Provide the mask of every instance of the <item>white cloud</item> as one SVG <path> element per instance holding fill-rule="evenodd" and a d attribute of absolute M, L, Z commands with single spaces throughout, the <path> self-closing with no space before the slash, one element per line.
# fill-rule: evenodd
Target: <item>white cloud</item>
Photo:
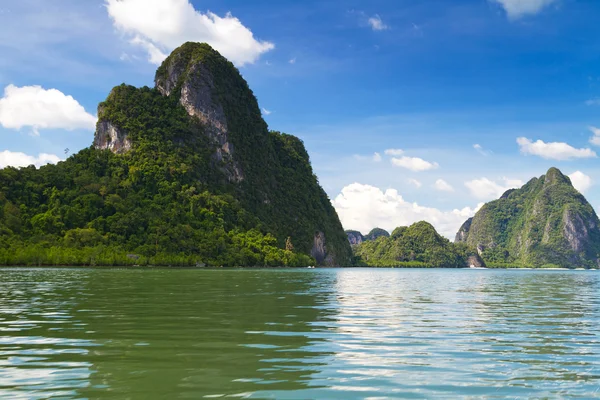
<path fill-rule="evenodd" d="M 32 127 L 35 134 L 39 134 L 39 129 L 65 129 L 70 130 L 81 129 L 94 130 L 97 118 L 87 112 L 72 96 L 68 96 L 55 89 L 46 90 L 39 86 L 33 86 L 17 87 L 9 84 L 4 91 L 4 97 L 0 99 L 0 125 L 9 129 L 20 129 L 24 127 Z"/>
<path fill-rule="evenodd" d="M 418 188 L 422 187 L 422 183 L 419 181 L 415 179 L 409 179 L 409 183 L 417 188 Z"/>
<path fill-rule="evenodd" d="M 373 161 L 376 162 L 380 162 L 382 161 L 382 157 L 380 153 L 376 152 L 375 152 L 373 156 Z"/>
<path fill-rule="evenodd" d="M 558 2 L 558 0 L 491 0 L 491 1 L 499 4 L 503 7 L 506 12 L 509 19 L 518 19 L 527 15 L 532 15 L 536 14 L 540 12 L 546 7 Z"/>
<path fill-rule="evenodd" d="M 409 157 L 405 156 L 400 158 L 393 158 L 391 163 L 395 166 L 405 168 L 415 172 L 419 172 L 436 169 L 440 166 L 436 163 L 429 162 L 417 157 Z"/>
<path fill-rule="evenodd" d="M 580 171 L 577 171 L 569 175 L 568 175 L 573 185 L 580 193 L 584 194 L 592 185 L 592 179 L 587 175 L 586 175 Z"/>
<path fill-rule="evenodd" d="M 465 220 L 472 216 L 483 204 L 474 209 L 467 207 L 460 210 L 444 211 L 434 208 L 425 207 L 418 204 L 405 201 L 396 189 L 389 189 L 385 191 L 373 186 L 354 183 L 343 188 L 341 192 L 332 202 L 345 229 L 354 229 L 364 232 L 368 232 L 375 227 L 380 227 L 391 232 L 397 227 L 410 225 L 416 222 L 424 220 L 434 225 L 440 234 L 452 239 Z"/>
<path fill-rule="evenodd" d="M 209 11 L 203 13 L 195 10 L 193 5 L 187 0 L 105 0 L 107 11 L 117 29 L 131 37 L 131 43 L 143 47 L 148 53 L 150 63 L 159 64 L 166 58 L 166 54 L 187 41 L 206 42 L 235 64 L 239 66 L 255 62 L 262 54 L 275 48 L 273 43 L 255 39 L 253 33 L 241 23 L 239 19 L 228 13 L 223 18 Z"/>
<path fill-rule="evenodd" d="M 272 114 L 272 111 L 269 110 L 265 108 L 262 108 L 262 114 L 267 116 Z"/>
<path fill-rule="evenodd" d="M 483 149 L 483 147 L 479 144 L 474 144 L 473 147 L 476 151 L 482 155 L 487 156 L 489 155 L 489 152 Z"/>
<path fill-rule="evenodd" d="M 0 168 L 4 168 L 9 166 L 16 167 L 26 167 L 32 165 L 39 167 L 46 164 L 55 164 L 62 160 L 57 156 L 52 154 L 40 153 L 37 157 L 24 154 L 20 152 L 12 152 L 7 150 L 0 153 Z"/>
<path fill-rule="evenodd" d="M 448 183 L 442 179 L 439 179 L 435 182 L 434 187 L 435 189 L 439 191 L 452 192 L 454 191 L 454 188 Z"/>
<path fill-rule="evenodd" d="M 577 149 L 567 144 L 568 143 L 556 142 L 546 143 L 541 140 L 533 142 L 529 139 L 524 137 L 517 138 L 517 143 L 519 144 L 521 153 L 539 156 L 546 159 L 561 160 L 567 160 L 575 158 L 593 158 L 597 157 L 595 152 L 588 148 Z"/>
<path fill-rule="evenodd" d="M 404 154 L 404 151 L 401 149 L 386 149 L 384 153 L 387 155 L 394 156 L 400 156 Z"/>
<path fill-rule="evenodd" d="M 589 128 L 593 135 L 590 139 L 590 143 L 597 146 L 600 146 L 600 128 L 599 128 L 591 126 Z"/>
<path fill-rule="evenodd" d="M 504 178 L 501 184 L 484 177 L 484 178 L 469 181 L 464 184 L 470 190 L 471 195 L 480 200 L 491 200 L 499 198 L 507 190 L 521 187 L 524 184 L 521 180 Z"/>
<path fill-rule="evenodd" d="M 369 26 L 375 31 L 380 31 L 389 29 L 389 27 L 384 23 L 379 15 L 375 14 L 375 15 L 369 18 L 368 21 Z"/>
<path fill-rule="evenodd" d="M 297 60 L 297 58 L 293 58 L 289 60 L 289 64 L 293 64 L 292 65 L 296 64 Z"/>
<path fill-rule="evenodd" d="M 596 99 L 591 99 L 586 101 L 585 104 L 589 106 L 593 106 L 600 105 L 600 98 L 594 98 Z"/>

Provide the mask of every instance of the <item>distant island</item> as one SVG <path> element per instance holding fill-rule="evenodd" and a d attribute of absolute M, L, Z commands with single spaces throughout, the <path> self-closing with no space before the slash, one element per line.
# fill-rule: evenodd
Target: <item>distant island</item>
<path fill-rule="evenodd" d="M 509 190 L 497 200 L 486 204 L 460 228 L 453 243 L 439 235 L 431 225 L 422 221 L 409 227 L 398 227 L 389 237 L 382 233 L 377 239 L 370 234 L 365 236 L 356 231 L 346 231 L 349 242 L 352 246 L 357 264 L 369 266 L 408 267 L 468 267 L 566 268 L 600 268 L 600 222 L 593 208 L 581 193 L 574 188 L 569 178 L 556 168 L 551 168 L 545 175 L 531 180 L 521 188 Z M 381 228 L 373 231 L 382 232 Z"/>
<path fill-rule="evenodd" d="M 294 136 L 269 130 L 261 114 L 256 98 L 235 66 L 206 44 L 186 43 L 172 53 L 157 70 L 154 88 L 121 85 L 114 88 L 98 109 L 98 121 L 93 146 L 54 166 L 0 169 L 0 265 L 81 265 L 268 266 L 351 265 L 352 252 L 337 214 L 314 174 L 303 142 Z"/>

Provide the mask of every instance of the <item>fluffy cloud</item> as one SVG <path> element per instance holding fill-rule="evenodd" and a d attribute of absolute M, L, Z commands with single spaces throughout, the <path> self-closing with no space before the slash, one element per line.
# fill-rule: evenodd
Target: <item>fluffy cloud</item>
<path fill-rule="evenodd" d="M 37 157 L 18 152 L 4 151 L 0 153 L 0 168 L 4 168 L 9 166 L 16 167 L 26 167 L 32 165 L 39 167 L 43 165 L 50 164 L 55 164 L 62 160 L 57 156 L 52 154 L 40 153 Z"/>
<path fill-rule="evenodd" d="M 400 156 L 404 154 L 404 151 L 401 149 L 386 149 L 384 153 L 387 155 L 392 156 Z"/>
<path fill-rule="evenodd" d="M 187 41 L 204 42 L 209 44 L 234 63 L 239 66 L 255 62 L 262 54 L 275 48 L 273 43 L 255 39 L 253 33 L 236 18 L 228 12 L 223 18 L 211 12 L 202 13 L 195 10 L 193 5 L 187 0 L 105 0 L 107 11 L 117 29 L 131 37 L 131 43 L 143 47 L 148 53 L 149 61 L 155 64 L 160 64 L 166 57 L 165 52 L 169 52 Z"/>
<path fill-rule="evenodd" d="M 541 140 L 537 140 L 536 142 L 524 137 L 517 138 L 517 143 L 519 144 L 521 153 L 535 155 L 547 159 L 559 160 L 561 161 L 576 158 L 593 158 L 597 157 L 595 152 L 588 148 L 577 149 L 567 144 L 568 143 L 556 142 L 546 143 Z"/>
<path fill-rule="evenodd" d="M 592 185 L 592 179 L 580 171 L 577 171 L 569 175 L 568 175 L 573 185 L 580 193 L 584 194 Z"/>
<path fill-rule="evenodd" d="M 391 163 L 395 166 L 405 168 L 415 172 L 419 172 L 426 171 L 438 168 L 440 166 L 436 163 L 429 162 L 417 157 L 409 157 L 405 156 L 400 158 L 393 158 Z"/>
<path fill-rule="evenodd" d="M 593 135 L 590 139 L 590 143 L 597 146 L 600 146 L 600 128 L 593 127 L 589 127 L 590 131 L 594 134 Z"/>
<path fill-rule="evenodd" d="M 480 200 L 491 200 L 499 198 L 503 193 L 510 189 L 518 188 L 522 186 L 523 182 L 519 180 L 504 178 L 503 179 L 502 185 L 485 177 L 483 178 L 465 182 L 465 186 L 469 189 L 471 195 Z"/>
<path fill-rule="evenodd" d="M 389 28 L 382 20 L 380 16 L 376 14 L 368 19 L 368 23 L 371 28 L 375 31 L 380 31 L 389 29 Z"/>
<path fill-rule="evenodd" d="M 558 0 L 491 0 L 492 2 L 500 4 L 506 12 L 509 19 L 518 19 L 524 16 L 529 15 L 533 15 L 538 13 L 546 7 L 550 5 L 558 2 Z"/>
<path fill-rule="evenodd" d="M 442 179 L 439 179 L 435 182 L 434 187 L 435 189 L 439 191 L 452 192 L 454 191 L 454 188 L 448 183 Z"/>
<path fill-rule="evenodd" d="M 272 112 L 272 111 L 269 110 L 265 108 L 261 108 L 263 109 L 261 110 L 263 115 L 267 116 L 273 113 Z"/>
<path fill-rule="evenodd" d="M 438 209 L 421 206 L 416 203 L 411 203 L 404 200 L 397 190 L 389 189 L 385 191 L 373 186 L 354 183 L 343 188 L 341 192 L 332 202 L 338 214 L 345 229 L 354 229 L 364 232 L 368 232 L 376 226 L 391 231 L 399 226 L 407 226 L 415 222 L 424 220 L 434 225 L 441 234 L 452 239 L 464 221 L 473 215 L 480 208 L 482 203 L 475 209 L 468 207 L 460 210 L 442 211 Z"/>
<path fill-rule="evenodd" d="M 417 188 L 418 188 L 422 187 L 422 183 L 419 181 L 415 179 L 409 179 L 409 183 Z"/>
<path fill-rule="evenodd" d="M 9 129 L 20 129 L 24 127 L 32 127 L 35 134 L 39 134 L 39 129 L 65 129 L 69 130 L 80 129 L 94 130 L 97 121 L 96 117 L 86 112 L 84 108 L 72 97 L 66 95 L 55 89 L 46 90 L 39 86 L 17 87 L 9 84 L 4 91 L 4 97 L 0 99 L 0 125 Z"/>

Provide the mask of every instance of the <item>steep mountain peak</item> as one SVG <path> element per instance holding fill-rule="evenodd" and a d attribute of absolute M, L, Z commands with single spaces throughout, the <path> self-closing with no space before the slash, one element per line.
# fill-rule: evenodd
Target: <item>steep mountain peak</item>
<path fill-rule="evenodd" d="M 559 265 L 568 267 L 575 266 L 596 267 L 600 265 L 600 222 L 594 210 L 584 197 L 573 186 L 569 178 L 556 168 L 550 168 L 547 173 L 539 178 L 534 178 L 521 188 L 504 195 L 499 199 L 485 204 L 472 219 L 463 225 L 456 236 L 456 240 L 477 248 L 488 262 L 539 266 L 548 264 Z"/>
<path fill-rule="evenodd" d="M 545 186 L 557 184 L 567 184 L 572 186 L 570 179 L 561 172 L 558 168 L 552 167 L 547 172 L 544 177 L 544 184 Z"/>

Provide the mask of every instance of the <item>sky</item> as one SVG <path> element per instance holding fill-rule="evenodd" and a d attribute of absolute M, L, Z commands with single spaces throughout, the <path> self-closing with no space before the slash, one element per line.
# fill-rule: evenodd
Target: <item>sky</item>
<path fill-rule="evenodd" d="M 319 180 L 332 201 L 345 228 L 367 232 L 376 226 L 390 230 L 422 220 L 430 221 L 442 235 L 452 238 L 462 223 L 483 204 L 556 166 L 566 174 L 596 209 L 600 211 L 600 49 L 600 2 L 584 0 L 303 0 L 205 0 L 0 0 L 0 167 L 53 164 L 92 144 L 98 105 L 116 85 L 152 86 L 156 68 L 171 50 L 187 41 L 208 42 L 236 65 L 254 91 L 270 129 L 297 135 L 304 141 Z"/>

